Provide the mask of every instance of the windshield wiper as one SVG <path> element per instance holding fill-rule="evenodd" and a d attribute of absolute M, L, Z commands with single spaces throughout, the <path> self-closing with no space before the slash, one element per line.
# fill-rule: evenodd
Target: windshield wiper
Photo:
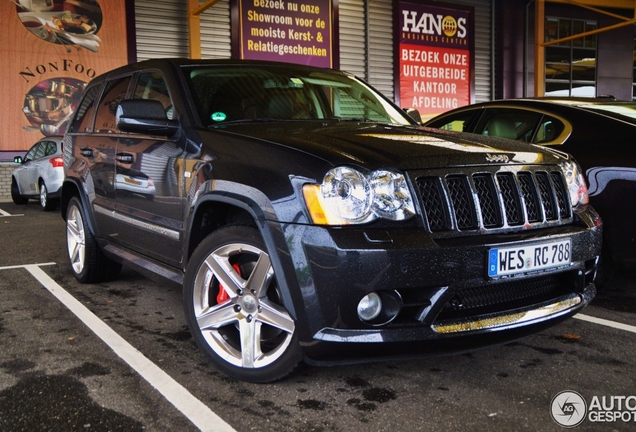
<path fill-rule="evenodd" d="M 326 118 L 323 120 L 332 121 L 339 121 L 337 122 L 344 121 L 359 121 L 362 119 L 356 119 L 346 118 L 337 116 L 334 116 Z"/>

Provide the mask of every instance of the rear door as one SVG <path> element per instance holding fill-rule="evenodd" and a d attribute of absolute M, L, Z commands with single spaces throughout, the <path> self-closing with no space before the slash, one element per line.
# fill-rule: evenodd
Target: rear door
<path fill-rule="evenodd" d="M 82 169 L 82 176 L 96 223 L 97 235 L 107 237 L 112 241 L 117 242 L 118 232 L 118 223 L 114 215 L 116 206 L 115 177 L 115 155 L 120 134 L 116 127 L 115 116 L 117 105 L 126 97 L 132 78 L 132 74 L 111 79 L 105 83 L 102 91 L 100 87 L 89 87 L 71 127 L 70 133 L 66 135 L 74 141 L 72 157 L 84 162 L 76 165 Z"/>

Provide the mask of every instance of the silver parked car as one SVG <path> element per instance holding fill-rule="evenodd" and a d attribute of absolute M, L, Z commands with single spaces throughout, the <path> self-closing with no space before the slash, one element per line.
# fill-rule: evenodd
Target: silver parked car
<path fill-rule="evenodd" d="M 14 204 L 26 204 L 29 199 L 39 199 L 41 207 L 46 211 L 55 209 L 58 203 L 64 176 L 64 171 L 62 153 L 63 138 L 58 135 L 41 139 L 31 147 L 24 157 L 15 157 L 14 162 L 21 164 L 13 172 L 12 176 L 11 193 Z"/>

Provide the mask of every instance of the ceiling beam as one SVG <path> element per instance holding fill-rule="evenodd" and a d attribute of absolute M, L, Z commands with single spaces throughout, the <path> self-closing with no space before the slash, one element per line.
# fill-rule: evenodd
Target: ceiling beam
<path fill-rule="evenodd" d="M 549 45 L 555 44 L 612 30 L 618 28 L 636 24 L 636 0 L 537 0 L 535 3 L 535 55 L 534 70 L 535 78 L 534 82 L 535 86 L 535 96 L 543 96 L 545 93 L 545 47 Z M 545 39 L 545 2 L 565 4 L 580 7 L 586 9 L 621 20 L 622 22 L 582 33 L 546 42 Z M 626 9 L 633 11 L 632 18 L 616 14 L 598 7 Z"/>
<path fill-rule="evenodd" d="M 200 21 L 200 15 L 208 9 L 220 1 L 221 0 L 207 0 L 201 5 L 199 0 L 188 0 L 188 30 L 189 52 L 189 58 L 194 59 L 201 59 L 201 44 Z"/>
<path fill-rule="evenodd" d="M 632 9 L 635 9 L 635 4 L 634 0 L 546 0 L 552 3 L 558 3 L 582 6 L 602 7 L 607 8 Z"/>

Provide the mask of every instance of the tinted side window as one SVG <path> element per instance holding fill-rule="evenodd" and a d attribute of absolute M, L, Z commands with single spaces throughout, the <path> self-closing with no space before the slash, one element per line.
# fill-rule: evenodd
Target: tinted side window
<path fill-rule="evenodd" d="M 166 111 L 167 116 L 170 120 L 174 118 L 174 114 L 171 100 L 166 83 L 162 76 L 157 72 L 146 72 L 140 74 L 135 87 L 134 96 L 135 99 L 143 99 L 156 100 L 160 102 Z"/>
<path fill-rule="evenodd" d="M 99 102 L 95 124 L 95 131 L 103 133 L 112 133 L 119 132 L 116 126 L 116 122 L 115 115 L 117 107 L 122 100 L 124 100 L 131 80 L 130 76 L 119 78 L 107 82 L 103 95 Z"/>
<path fill-rule="evenodd" d="M 46 143 L 44 142 L 42 142 L 37 145 L 33 159 L 39 159 L 45 156 L 46 147 Z"/>
<path fill-rule="evenodd" d="M 32 147 L 26 154 L 23 161 L 26 162 L 34 159 L 38 146 L 39 148 L 39 143 L 38 143 L 33 146 Z"/>
<path fill-rule="evenodd" d="M 539 127 L 532 142 L 539 144 L 544 143 L 548 143 L 554 140 L 564 131 L 565 125 L 559 120 L 553 117 L 548 116 L 544 115 L 539 125 Z"/>
<path fill-rule="evenodd" d="M 55 154 L 57 151 L 57 146 L 55 142 L 51 141 L 47 141 L 45 144 L 45 156 L 47 156 Z"/>
<path fill-rule="evenodd" d="M 81 102 L 75 113 L 74 119 L 69 128 L 69 132 L 89 132 L 92 128 L 92 122 L 95 110 L 95 102 L 101 87 L 102 86 L 96 85 L 87 89 Z"/>
<path fill-rule="evenodd" d="M 460 132 L 471 132 L 466 128 L 476 114 L 480 111 L 476 110 L 469 110 L 467 111 L 457 112 L 457 113 L 448 115 L 435 121 L 428 124 L 425 126 L 436 128 L 453 131 Z"/>
<path fill-rule="evenodd" d="M 534 135 L 537 125 L 543 116 L 543 114 L 538 112 L 512 108 L 508 109 L 504 108 L 488 109 L 474 132 L 489 136 L 494 136 L 531 142 Z"/>

